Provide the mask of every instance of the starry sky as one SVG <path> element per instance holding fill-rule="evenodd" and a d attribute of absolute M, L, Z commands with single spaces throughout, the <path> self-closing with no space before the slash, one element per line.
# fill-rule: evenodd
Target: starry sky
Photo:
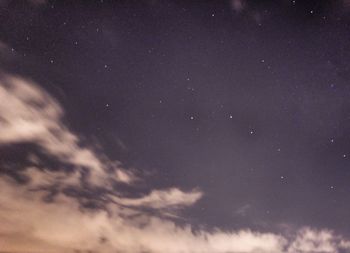
<path fill-rule="evenodd" d="M 0 7 L 0 225 L 0 252 L 105 253 L 115 252 L 136 253 L 268 253 L 337 253 L 350 252 L 350 85 L 350 1 L 253 0 L 179 1 L 175 0 L 99 1 L 2 0 Z"/>

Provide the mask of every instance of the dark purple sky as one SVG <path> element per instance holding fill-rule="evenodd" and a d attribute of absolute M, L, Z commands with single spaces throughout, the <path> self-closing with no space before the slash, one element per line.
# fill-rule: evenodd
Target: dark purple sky
<path fill-rule="evenodd" d="M 109 213 L 111 202 L 117 206 L 116 217 L 127 224 L 125 238 L 141 238 L 138 246 L 123 244 L 127 239 L 113 241 L 114 235 L 95 229 L 78 242 L 98 238 L 96 245 L 78 246 L 53 236 L 54 246 L 50 238 L 37 236 L 42 231 L 49 233 L 33 215 L 26 224 L 14 215 L 0 211 L 0 219 L 11 227 L 32 227 L 35 233 L 0 228 L 0 253 L 2 240 L 5 251 L 50 249 L 54 252 L 73 250 L 101 252 L 219 252 L 284 252 L 288 253 L 325 252 L 350 252 L 350 220 L 350 85 L 350 3 L 346 1 L 258 1 L 244 0 L 222 1 L 14 1 L 0 1 L 0 172 L 0 186 L 10 189 L 1 194 L 0 207 L 10 205 L 9 210 L 26 210 L 21 205 L 36 213 L 37 208 L 45 210 L 40 216 L 45 216 L 50 205 L 59 205 L 61 197 L 69 199 L 68 210 L 76 215 Z M 149 244 L 142 242 L 159 227 L 169 238 L 191 238 L 190 248 L 162 248 L 154 241 Z M 275 240 L 279 234 L 285 238 L 269 248 L 260 246 L 248 247 L 255 240 Z M 261 232 L 261 237 L 248 239 L 249 244 L 237 235 L 246 229 Z M 48 225 L 55 231 L 55 225 L 64 215 L 59 210 L 57 216 L 47 216 Z M 56 232 L 60 235 L 72 230 L 70 222 L 65 228 L 64 218 Z M 217 241 L 216 228 L 228 237 L 222 243 Z M 27 207 L 32 195 L 41 194 L 35 205 Z M 208 233 L 214 240 L 200 238 L 197 233 Z M 179 228 L 178 234 L 165 226 L 169 223 Z M 134 216 L 146 217 L 142 224 L 134 221 Z M 79 219 L 74 227 L 89 226 Z M 68 182 L 75 173 L 79 174 L 75 183 Z M 125 218 L 120 210 L 125 208 L 131 217 Z M 101 178 L 93 173 L 96 168 L 102 171 Z M 191 226 L 192 233 L 186 234 L 184 226 Z M 265 233 L 273 233 L 273 238 L 264 239 Z M 160 225 L 156 226 L 148 220 L 155 218 Z M 90 182 L 98 177 L 103 183 Z M 242 244 L 249 248 L 234 248 Z M 24 246 L 16 249 L 15 244 Z"/>

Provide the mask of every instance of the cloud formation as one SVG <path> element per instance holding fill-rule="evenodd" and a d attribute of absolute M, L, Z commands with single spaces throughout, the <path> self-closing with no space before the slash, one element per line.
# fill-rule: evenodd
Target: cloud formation
<path fill-rule="evenodd" d="M 59 105 L 51 96 L 37 86 L 22 79 L 10 76 L 6 76 L 1 79 L 2 84 L 0 87 L 0 98 L 1 102 L 0 113 L 1 128 L 0 135 L 0 144 L 9 144 L 25 142 L 35 143 L 46 152 L 62 161 L 78 167 L 84 167 L 88 169 L 91 174 L 89 180 L 90 184 L 103 185 L 106 183 L 105 165 L 95 155 L 90 149 L 79 147 L 79 138 L 65 127 L 61 121 L 63 114 L 62 108 Z M 124 181 L 129 179 L 124 177 Z"/>
<path fill-rule="evenodd" d="M 83 146 L 78 136 L 63 123 L 64 111 L 55 99 L 33 82 L 22 78 L 4 74 L 0 80 L 0 146 L 5 147 L 27 143 L 35 144 L 44 153 L 60 162 L 64 169 L 53 170 L 34 155 L 30 156 L 31 165 L 22 168 L 19 173 L 28 180 L 20 183 L 8 173 L 0 174 L 0 252 L 50 252 L 54 253 L 101 252 L 107 253 L 114 252 L 137 253 L 143 252 L 158 253 L 225 253 L 229 252 L 242 253 L 276 253 L 337 252 L 341 249 L 349 249 L 350 242 L 328 230 L 314 230 L 310 228 L 302 228 L 293 236 L 287 237 L 279 234 L 254 232 L 248 229 L 236 231 L 224 231 L 217 229 L 212 231 L 196 230 L 189 225 L 179 225 L 174 221 L 157 214 L 157 211 L 166 210 L 172 213 L 181 208 L 195 204 L 203 195 L 202 191 L 195 189 L 186 193 L 178 188 L 162 189 L 154 189 L 148 194 L 135 198 L 126 197 L 112 186 L 116 184 L 127 184 L 132 187 L 140 180 L 135 174 L 123 168 L 119 162 L 110 160 L 88 147 Z M 88 208 L 81 204 L 94 200 L 102 205 L 97 208 Z M 46 198 L 53 186 L 57 192 L 48 202 Z M 90 190 L 90 195 L 83 194 L 86 190 Z M 155 211 L 146 213 L 145 209 Z M 66 194 L 73 191 L 76 195 Z"/>

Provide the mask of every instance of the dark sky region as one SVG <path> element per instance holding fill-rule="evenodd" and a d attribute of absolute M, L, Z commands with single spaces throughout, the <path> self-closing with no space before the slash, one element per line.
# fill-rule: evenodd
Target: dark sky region
<path fill-rule="evenodd" d="M 346 0 L 320 1 L 283 0 L 269 1 L 236 0 L 228 1 L 172 1 L 168 0 L 112 1 L 56 1 L 34 0 L 28 1 L 2 0 L 0 6 L 0 222 L 0 252 L 102 253 L 106 252 L 147 253 L 350 253 L 350 2 Z"/>

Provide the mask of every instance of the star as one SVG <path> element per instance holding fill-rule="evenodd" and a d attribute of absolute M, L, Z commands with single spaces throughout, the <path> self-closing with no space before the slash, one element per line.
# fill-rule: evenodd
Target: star
<path fill-rule="evenodd" d="M 187 89 L 191 91 L 195 91 L 196 90 L 192 87 L 187 87 Z"/>
<path fill-rule="evenodd" d="M 232 119 L 234 117 L 231 115 L 229 115 L 229 118 Z"/>
<path fill-rule="evenodd" d="M 190 120 L 194 120 L 194 116 L 190 116 Z"/>
<path fill-rule="evenodd" d="M 252 129 L 250 132 L 251 135 L 255 133 L 254 132 Z"/>

